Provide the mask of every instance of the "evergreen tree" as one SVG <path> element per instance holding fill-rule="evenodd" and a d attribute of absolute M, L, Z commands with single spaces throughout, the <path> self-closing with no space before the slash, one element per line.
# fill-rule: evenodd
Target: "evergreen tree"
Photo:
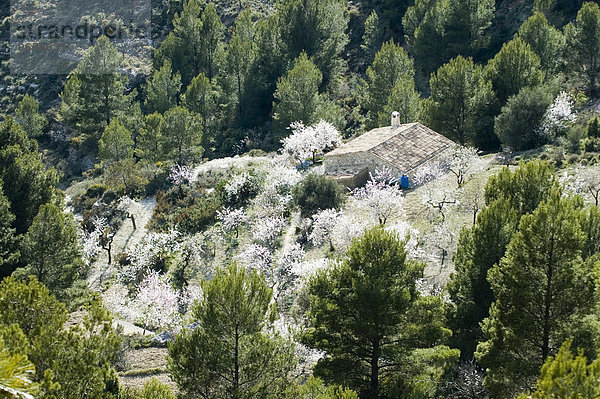
<path fill-rule="evenodd" d="M 133 158 L 134 142 L 129 131 L 119 120 L 117 117 L 110 122 L 105 129 L 99 142 L 99 156 L 105 163 L 112 163 Z"/>
<path fill-rule="evenodd" d="M 167 385 L 159 381 L 157 378 L 154 377 L 145 383 L 141 392 L 137 399 L 176 399 L 176 398 L 171 388 Z"/>
<path fill-rule="evenodd" d="M 310 217 L 321 210 L 332 209 L 340 209 L 345 199 L 343 186 L 338 182 L 323 175 L 314 174 L 309 175 L 293 188 L 292 192 L 295 204 L 299 206 L 303 217 Z"/>
<path fill-rule="evenodd" d="M 414 55 L 422 71 L 427 75 L 449 60 L 459 55 L 471 56 L 486 45 L 485 31 L 490 27 L 495 9 L 495 2 L 491 0 L 441 0 L 431 4 L 429 8 L 425 9 L 427 2 L 419 2 L 416 8 L 406 20 L 410 31 L 414 32 L 414 38 L 408 42 L 413 45 Z M 415 16 L 423 15 L 422 20 L 415 20 Z M 415 21 L 420 24 L 415 27 Z"/>
<path fill-rule="evenodd" d="M 585 2 L 577 14 L 576 22 L 566 26 L 564 30 L 567 42 L 567 53 L 566 58 L 569 69 L 573 74 L 575 78 L 583 80 L 589 93 L 595 95 L 597 91 L 597 82 L 600 71 L 600 6 L 593 2 Z"/>
<path fill-rule="evenodd" d="M 515 95 L 524 87 L 534 87 L 538 85 L 543 81 L 544 75 L 540 68 L 540 58 L 534 53 L 529 44 L 525 43 L 521 38 L 517 38 L 501 46 L 503 47 L 494 58 L 489 61 L 485 69 L 486 78 L 490 79 L 500 106 L 504 106 L 510 96 Z"/>
<path fill-rule="evenodd" d="M 376 11 L 374 9 L 365 21 L 364 26 L 364 33 L 362 37 L 363 42 L 361 45 L 362 50 L 364 51 L 365 59 L 368 65 L 372 62 L 376 53 L 380 49 L 383 42 L 384 34 L 385 33 L 384 28 Z"/>
<path fill-rule="evenodd" d="M 419 95 L 416 91 L 413 80 L 403 79 L 398 81 L 392 89 L 386 105 L 384 106 L 383 111 L 378 113 L 378 126 L 384 126 L 390 124 L 390 115 L 395 111 L 399 112 L 400 116 L 399 119 L 400 123 L 410 123 L 418 121 L 421 103 Z"/>
<path fill-rule="evenodd" d="M 542 367 L 541 372 L 534 391 L 530 394 L 523 394 L 517 399 L 544 399 L 557 397 L 562 398 L 595 398 L 600 396 L 600 386 L 598 382 L 600 379 L 600 358 L 590 362 L 580 349 L 575 357 L 571 348 L 572 340 L 567 340 L 561 347 L 556 355 L 548 358 Z"/>
<path fill-rule="evenodd" d="M 439 0 L 415 0 L 413 5 L 408 7 L 402 19 L 402 23 L 407 43 L 410 45 L 414 45 L 415 33 L 424 19 L 428 11 L 432 9 Z"/>
<path fill-rule="evenodd" d="M 19 103 L 15 112 L 15 118 L 30 138 L 41 136 L 43 128 L 47 125 L 47 120 L 45 116 L 39 113 L 39 103 L 32 97 L 26 94 Z"/>
<path fill-rule="evenodd" d="M 252 20 L 252 14 L 250 10 L 244 10 L 238 17 L 233 34 L 227 47 L 226 58 L 227 72 L 233 78 L 237 96 L 237 117 L 241 118 L 244 113 L 245 102 L 243 100 L 243 94 L 246 89 L 247 83 L 250 76 L 250 70 L 256 57 L 256 47 L 255 42 L 257 33 L 256 28 Z"/>
<path fill-rule="evenodd" d="M 37 151 L 37 142 L 28 138 L 22 128 L 9 116 L 0 126 L 0 180 L 3 184 L 3 190 L 10 203 L 10 209 L 15 217 L 13 225 L 18 235 L 26 232 L 41 205 L 55 200 L 57 195 L 55 186 L 59 180 L 55 169 L 47 169 Z"/>
<path fill-rule="evenodd" d="M 557 179 L 554 172 L 554 168 L 547 162 L 543 161 L 531 161 L 526 163 L 520 163 L 518 168 L 512 172 L 509 168 L 504 168 L 497 174 L 489 178 L 485 188 L 485 200 L 488 205 L 497 199 L 505 198 L 510 202 L 512 207 L 517 213 L 520 216 L 533 212 L 541 202 L 548 200 L 551 192 L 559 187 Z"/>
<path fill-rule="evenodd" d="M 128 79 L 119 72 L 122 60 L 121 56 L 111 43 L 107 37 L 103 36 L 97 40 L 95 45 L 89 49 L 82 60 L 68 78 L 61 95 L 62 100 L 60 114 L 63 120 L 78 133 L 91 137 L 97 140 L 104 128 L 115 117 L 121 117 L 123 121 L 131 118 L 134 112 L 132 103 L 137 94 L 135 90 L 128 94 L 124 94 Z"/>
<path fill-rule="evenodd" d="M 13 225 L 15 217 L 10 210 L 10 204 L 3 192 L 0 183 L 0 276 L 10 274 L 20 257 L 19 246 L 19 237 L 16 236 Z"/>
<path fill-rule="evenodd" d="M 182 105 L 192 112 L 197 114 L 202 118 L 203 144 L 205 145 L 215 138 L 219 127 L 218 124 L 219 118 L 218 111 L 218 96 L 217 89 L 211 82 L 209 78 L 201 73 L 191 81 L 186 91 L 181 97 L 181 101 Z"/>
<path fill-rule="evenodd" d="M 425 102 L 423 109 L 423 118 L 429 127 L 441 133 L 462 145 L 468 144 L 480 146 L 487 149 L 497 148 L 497 140 L 493 135 L 490 113 L 494 103 L 494 94 L 490 82 L 483 78 L 482 69 L 479 65 L 474 64 L 471 58 L 467 59 L 459 56 L 441 67 L 431 76 L 430 83 L 431 95 Z"/>
<path fill-rule="evenodd" d="M 295 61 L 292 69 L 290 69 L 285 77 L 281 77 L 277 82 L 277 89 L 274 95 L 275 101 L 273 105 L 273 118 L 276 122 L 276 131 L 281 135 L 292 122 L 301 121 L 306 125 L 312 125 L 318 121 L 317 111 L 322 100 L 319 94 L 319 86 L 322 81 L 322 75 L 311 59 L 309 59 L 306 53 L 302 53 Z"/>
<path fill-rule="evenodd" d="M 556 73 L 560 66 L 562 61 L 562 55 L 565 49 L 565 38 L 561 32 L 549 24 L 544 14 L 540 12 L 536 12 L 528 18 L 518 30 L 517 37 L 521 38 L 525 43 L 529 44 L 533 52 L 539 56 L 541 68 L 549 77 Z"/>
<path fill-rule="evenodd" d="M 565 339 L 573 336 L 572 328 L 574 321 L 586 315 L 594 305 L 594 282 L 591 269 L 580 259 L 585 237 L 580 227 L 576 200 L 561 197 L 561 191 L 553 190 L 548 201 L 541 204 L 532 214 L 523 216 L 517 232 L 508 247 L 504 259 L 490 270 L 488 278 L 496 299 L 490 310 L 490 317 L 483 322 L 483 330 L 486 340 L 478 345 L 476 356 L 488 372 L 484 382 L 493 397 L 511 397 L 516 393 L 532 386 L 541 366 L 548 357 L 556 352 Z"/>
<path fill-rule="evenodd" d="M 501 260 L 517 228 L 519 217 L 508 200 L 502 198 L 494 201 L 478 215 L 476 225 L 472 228 L 464 228 L 460 233 L 457 250 L 454 255 L 455 271 L 451 276 L 447 287 L 450 297 L 455 305 L 448 324 L 453 332 L 452 343 L 461 350 L 461 357 L 466 360 L 471 359 L 475 351 L 477 344 L 483 337 L 480 324 L 489 314 L 489 307 L 495 299 L 487 278 L 488 271 Z"/>
<path fill-rule="evenodd" d="M 394 397 L 409 397 L 414 391 L 422 367 L 432 358 L 437 357 L 436 367 L 443 369 L 458 356 L 458 351 L 450 351 L 441 344 L 450 333 L 443 326 L 441 300 L 431 297 L 421 297 L 416 287 L 416 280 L 422 275 L 423 265 L 408 260 L 404 242 L 395 234 L 377 228 L 368 231 L 351 245 L 343 262 L 320 272 L 309 281 L 310 309 L 308 313 L 309 326 L 302 338 L 307 345 L 325 352 L 325 356 L 319 360 L 314 370 L 315 375 L 327 381 L 342 384 L 358 391 L 361 397 L 367 398 Z"/>
<path fill-rule="evenodd" d="M 587 128 L 587 136 L 591 138 L 596 138 L 600 137 L 600 118 L 596 117 L 593 117 L 589 122 Z"/>
<path fill-rule="evenodd" d="M 390 98 L 395 87 L 399 85 L 397 89 L 414 87 L 414 71 L 412 62 L 404 50 L 392 41 L 383 44 L 381 48 L 376 55 L 372 66 L 367 69 L 367 80 L 360 81 L 360 105 L 367 113 L 368 119 L 366 128 L 370 129 L 378 126 L 380 112 L 382 112 L 387 104 L 394 100 Z M 389 114 L 387 119 L 385 125 L 389 124 Z M 412 94 L 408 97 L 414 97 L 414 95 L 408 90 Z"/>
<path fill-rule="evenodd" d="M 165 60 L 170 60 L 174 70 L 180 73 L 183 86 L 186 87 L 198 73 L 203 73 L 211 79 L 219 74 L 219 67 L 223 50 L 223 40 L 225 29 L 217 13 L 214 5 L 210 3 L 202 10 L 197 0 L 189 0 L 184 4 L 183 9 L 173 20 L 173 29 L 157 49 L 154 57 L 155 67 L 162 66 Z"/>
<path fill-rule="evenodd" d="M 157 113 L 146 115 L 144 124 L 140 131 L 140 132 L 136 139 L 136 147 L 135 152 L 136 156 L 144 160 L 152 163 L 156 163 L 167 159 L 167 155 L 164 152 L 162 144 L 164 140 L 162 136 L 161 127 L 163 124 L 163 118 L 161 114 Z"/>
<path fill-rule="evenodd" d="M 525 87 L 520 90 L 518 94 L 511 96 L 502 108 L 501 112 L 495 119 L 494 130 L 504 146 L 516 151 L 528 150 L 538 147 L 546 143 L 548 137 L 540 130 L 542 121 L 547 109 L 552 103 L 553 99 L 547 88 L 542 86 L 535 87 Z"/>
<path fill-rule="evenodd" d="M 181 391 L 192 397 L 236 398 L 240 399 L 256 397 L 267 398 L 279 398 L 290 384 L 289 375 L 295 363 L 292 345 L 273 333 L 269 334 L 263 331 L 271 332 L 272 326 L 269 316 L 272 290 L 267 287 L 263 277 L 256 272 L 248 272 L 234 264 L 225 269 L 219 269 L 215 277 L 203 284 L 203 298 L 192 311 L 199 325 L 194 331 L 184 330 L 169 346 L 168 368 Z"/>
<path fill-rule="evenodd" d="M 4 398 L 21 398 L 30 399 L 35 397 L 32 395 L 39 393 L 39 386 L 31 380 L 31 376 L 35 371 L 34 366 L 30 363 L 25 355 L 18 353 L 12 353 L 6 348 L 2 339 L 0 337 L 0 396 Z"/>
<path fill-rule="evenodd" d="M 343 71 L 345 65 L 341 54 L 349 40 L 346 33 L 348 22 L 345 2 L 338 0 L 283 0 L 278 3 L 277 11 L 278 25 L 285 48 L 288 61 L 290 62 L 305 53 L 311 58 L 323 75 L 322 86 L 327 87 L 334 83 L 339 74 Z"/>
<path fill-rule="evenodd" d="M 23 259 L 27 266 L 17 270 L 15 274 L 24 278 L 29 275 L 34 275 L 38 281 L 43 282 L 55 296 L 64 297 L 64 291 L 72 286 L 77 279 L 83 277 L 83 266 L 77 232 L 74 221 L 71 215 L 65 213 L 52 203 L 40 207 L 39 212 L 28 231 L 24 236 L 22 246 Z"/>
<path fill-rule="evenodd" d="M 145 104 L 146 110 L 150 113 L 156 112 L 163 113 L 169 109 L 177 105 L 177 100 L 181 87 L 181 77 L 179 73 L 172 73 L 171 63 L 166 59 L 161 68 L 154 72 L 148 83 Z"/>
<path fill-rule="evenodd" d="M 202 118 L 193 112 L 189 112 L 186 108 L 178 106 L 167 111 L 164 115 L 161 127 L 160 127 L 163 151 L 167 154 L 169 158 L 175 161 L 180 165 L 186 164 L 196 160 L 203 154 L 203 148 L 201 147 L 202 135 Z"/>

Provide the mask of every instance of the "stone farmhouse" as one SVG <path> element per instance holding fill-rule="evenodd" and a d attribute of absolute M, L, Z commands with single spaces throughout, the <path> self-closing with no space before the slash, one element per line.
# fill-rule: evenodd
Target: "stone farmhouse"
<path fill-rule="evenodd" d="M 374 129 L 341 146 L 325 155 L 325 173 L 339 180 L 348 187 L 355 187 L 363 185 L 373 171 L 387 168 L 393 172 L 398 178 L 403 175 L 412 176 L 419 167 L 449 151 L 457 145 L 451 140 L 419 123 L 399 124 L 399 115 L 396 111 L 392 115 L 392 125 Z"/>

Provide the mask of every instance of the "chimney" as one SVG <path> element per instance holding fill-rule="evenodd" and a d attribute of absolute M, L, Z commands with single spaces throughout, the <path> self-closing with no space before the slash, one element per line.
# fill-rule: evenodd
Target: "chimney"
<path fill-rule="evenodd" d="M 400 116 L 399 112 L 395 111 L 391 113 L 391 125 L 392 129 L 396 128 L 400 126 Z"/>

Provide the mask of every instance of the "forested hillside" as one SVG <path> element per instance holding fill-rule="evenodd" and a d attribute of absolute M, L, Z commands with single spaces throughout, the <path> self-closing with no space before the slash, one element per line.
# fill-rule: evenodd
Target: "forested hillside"
<path fill-rule="evenodd" d="M 2 46 L 0 62 L 0 397 L 141 399 L 214 398 L 386 399 L 391 398 L 597 398 L 600 391 L 600 1 L 534 0 L 397 0 L 367 1 L 317 0 L 192 0 L 118 1 L 16 0 L 2 3 Z M 328 167 L 333 150 L 352 141 L 400 131 L 389 125 L 393 122 L 415 127 L 446 146 L 433 154 L 430 143 L 408 138 L 418 166 L 400 173 L 388 167 L 375 168 L 359 155 L 359 171 L 338 175 Z M 401 157 L 404 149 L 383 140 L 387 158 Z"/>

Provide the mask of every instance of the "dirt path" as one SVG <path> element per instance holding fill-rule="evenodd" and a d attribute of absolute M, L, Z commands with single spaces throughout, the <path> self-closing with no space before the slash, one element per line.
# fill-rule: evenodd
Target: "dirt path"
<path fill-rule="evenodd" d="M 131 220 L 126 219 L 115 234 L 112 245 L 112 257 L 132 247 L 139 242 L 146 232 L 146 225 L 149 221 L 156 205 L 156 201 L 154 197 L 148 197 L 141 201 L 140 205 L 133 210 L 137 227 L 134 231 Z M 87 279 L 89 287 L 94 291 L 101 290 L 103 282 L 107 281 L 115 270 L 114 265 L 107 265 L 108 257 L 107 252 L 103 250 L 98 255 L 97 259 L 92 265 Z"/>

